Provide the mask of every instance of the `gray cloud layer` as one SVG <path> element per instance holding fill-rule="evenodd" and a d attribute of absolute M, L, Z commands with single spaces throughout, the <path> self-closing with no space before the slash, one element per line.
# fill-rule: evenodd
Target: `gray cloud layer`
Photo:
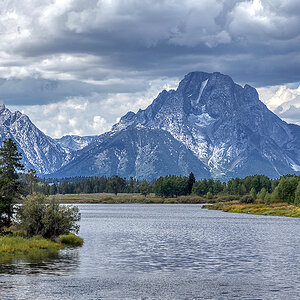
<path fill-rule="evenodd" d="M 235 81 L 261 87 L 269 85 L 281 85 L 292 82 L 299 82 L 300 74 L 300 2 L 296 0 L 281 1 L 277 0 L 150 0 L 141 1 L 129 0 L 91 0 L 87 1 L 75 0 L 54 1 L 50 0 L 5 0 L 0 2 L 0 79 L 0 99 L 9 105 L 29 105 L 48 104 L 77 97 L 86 97 L 91 101 L 100 103 L 120 93 L 126 94 L 124 100 L 134 102 L 134 97 L 141 97 L 143 90 L 147 95 L 153 81 L 160 79 L 163 86 L 169 78 L 172 83 L 193 70 L 218 71 L 231 75 Z M 291 112 L 284 108 L 286 114 L 297 118 L 298 104 L 290 106 Z"/>

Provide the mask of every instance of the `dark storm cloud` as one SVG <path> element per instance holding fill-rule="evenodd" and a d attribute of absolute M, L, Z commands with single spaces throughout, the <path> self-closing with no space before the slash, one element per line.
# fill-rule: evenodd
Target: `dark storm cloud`
<path fill-rule="evenodd" d="M 187 73 L 196 70 L 212 72 L 217 71 L 228 74 L 238 83 L 248 83 L 256 87 L 279 85 L 300 81 L 300 0 L 188 0 L 184 1 L 174 0 L 91 0 L 87 1 L 75 0 L 54 1 L 50 0 L 5 0 L 0 2 L 0 77 L 11 81 L 3 80 L 0 89 L 0 99 L 8 104 L 21 105 L 45 104 L 75 97 L 86 97 L 100 103 L 104 99 L 120 99 L 116 94 L 127 93 L 124 101 L 133 101 L 138 94 L 139 100 L 143 97 L 141 92 L 153 89 L 152 81 L 161 80 L 161 86 L 155 82 L 159 90 L 167 80 L 171 82 L 177 81 Z"/>
<path fill-rule="evenodd" d="M 119 82 L 116 84 L 111 84 L 109 83 L 103 86 L 71 80 L 56 80 L 28 78 L 16 79 L 18 78 L 11 78 L 9 79 L 0 79 L 0 103 L 4 103 L 8 105 L 34 105 L 39 104 L 39 105 L 62 101 L 62 100 L 74 97 L 90 97 L 96 94 L 100 98 L 106 98 L 108 94 L 119 93 L 134 93 L 148 88 L 148 86 L 142 83 L 138 86 L 129 82 Z"/>
<path fill-rule="evenodd" d="M 258 0 L 250 1 L 170 1 L 103 1 L 62 1 L 66 4 L 52 3 L 47 1 L 33 9 L 36 1 L 32 1 L 32 8 L 29 0 L 23 5 L 13 1 L 9 5 L 17 15 L 22 16 L 19 22 L 12 23 L 10 29 L 13 33 L 18 30 L 21 38 L 3 51 L 37 61 L 63 54 L 68 55 L 87 54 L 101 59 L 98 63 L 90 66 L 88 61 L 78 63 L 78 71 L 72 66 L 67 67 L 62 71 L 72 73 L 79 79 L 86 78 L 87 69 L 91 79 L 100 80 L 104 77 L 109 78 L 129 76 L 134 79 L 142 75 L 147 80 L 162 76 L 182 76 L 186 73 L 198 69 L 208 71 L 221 71 L 233 76 L 238 81 L 249 82 L 256 86 L 277 84 L 298 81 L 300 77 L 299 58 L 299 46 L 300 8 L 299 1 Z M 56 65 L 58 71 L 60 66 Z"/>

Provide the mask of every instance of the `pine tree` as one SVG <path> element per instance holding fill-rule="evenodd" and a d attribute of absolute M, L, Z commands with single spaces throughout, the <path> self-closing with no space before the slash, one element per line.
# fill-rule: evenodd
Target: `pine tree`
<path fill-rule="evenodd" d="M 15 200 L 20 196 L 21 190 L 21 184 L 19 180 L 19 176 L 18 171 L 23 170 L 24 166 L 20 162 L 23 156 L 17 150 L 16 144 L 9 138 L 3 142 L 3 144 L 0 150 L 0 226 L 10 226 L 13 213 L 13 209 Z"/>
<path fill-rule="evenodd" d="M 300 182 L 299 180 L 295 193 L 295 202 L 294 200 L 295 205 L 298 205 L 299 207 L 300 203 Z"/>
<path fill-rule="evenodd" d="M 196 181 L 195 178 L 194 174 L 191 172 L 188 179 L 188 194 L 191 194 L 193 186 L 193 185 L 195 182 Z"/>

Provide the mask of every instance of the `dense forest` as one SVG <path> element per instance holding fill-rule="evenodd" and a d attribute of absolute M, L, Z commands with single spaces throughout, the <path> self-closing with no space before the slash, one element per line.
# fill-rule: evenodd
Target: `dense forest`
<path fill-rule="evenodd" d="M 242 202 L 247 203 L 251 203 L 256 199 L 262 200 L 267 204 L 273 201 L 279 200 L 289 203 L 300 204 L 300 176 L 292 175 L 286 175 L 282 176 L 278 179 L 270 179 L 266 176 L 262 175 L 258 175 L 248 176 L 244 178 L 234 178 L 225 183 L 219 180 L 207 179 L 196 181 L 192 172 L 189 177 L 171 175 L 159 178 L 155 181 L 148 182 L 146 181 L 140 181 L 134 178 L 126 179 L 118 176 L 106 177 L 77 177 L 58 179 L 35 179 L 33 191 L 40 192 L 51 195 L 58 194 L 78 194 L 101 193 L 140 193 L 146 196 L 151 193 L 155 193 L 157 196 L 166 197 L 174 197 L 186 195 L 193 195 L 204 196 L 209 199 L 217 195 L 226 195 L 238 198 Z M 25 182 L 24 186 L 28 186 L 29 178 L 27 174 L 22 178 Z"/>

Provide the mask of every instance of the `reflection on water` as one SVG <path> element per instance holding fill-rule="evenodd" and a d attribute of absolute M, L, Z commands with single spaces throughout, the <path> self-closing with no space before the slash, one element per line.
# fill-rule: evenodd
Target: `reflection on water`
<path fill-rule="evenodd" d="M 33 253 L 27 255 L 9 256 L 0 257 L 0 274 L 13 275 L 51 275 L 58 276 L 67 275 L 71 272 L 74 272 L 78 267 L 78 249 L 64 249 L 59 252 L 51 252 L 49 253 L 45 252 Z"/>
<path fill-rule="evenodd" d="M 85 242 L 82 248 L 62 250 L 58 253 L 43 257 L 16 258 L 9 261 L 0 261 L 0 299 L 125 299 L 158 298 L 173 299 L 299 299 L 300 291 L 300 252 L 299 248 L 300 238 L 300 219 L 224 213 L 219 211 L 202 210 L 200 205 L 99 205 L 79 205 L 82 216 L 80 233 Z"/>

